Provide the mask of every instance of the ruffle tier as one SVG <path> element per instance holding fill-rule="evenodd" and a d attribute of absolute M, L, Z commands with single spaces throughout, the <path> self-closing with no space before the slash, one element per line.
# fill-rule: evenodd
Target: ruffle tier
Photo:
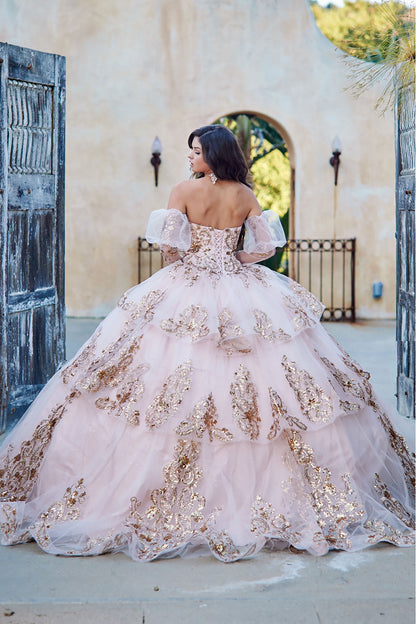
<path fill-rule="evenodd" d="M 258 265 L 244 266 L 236 273 L 201 271 L 198 266 L 194 267 L 190 261 L 186 263 L 178 261 L 162 270 L 138 287 L 134 287 L 125 293 L 118 305 L 136 321 L 138 327 L 155 326 L 165 334 L 178 338 L 184 342 L 195 342 L 211 339 L 215 340 L 220 348 L 230 352 L 239 351 L 239 343 L 252 342 L 246 348 L 255 347 L 252 337 L 260 336 L 263 340 L 258 344 L 262 348 L 266 345 L 287 342 L 303 330 L 318 325 L 324 309 L 323 304 L 312 294 L 295 281 Z M 239 353 L 245 353 L 242 345 Z"/>

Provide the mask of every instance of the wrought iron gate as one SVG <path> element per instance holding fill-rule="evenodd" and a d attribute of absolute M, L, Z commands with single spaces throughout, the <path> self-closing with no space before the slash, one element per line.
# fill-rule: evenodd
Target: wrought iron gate
<path fill-rule="evenodd" d="M 349 239 L 289 239 L 284 252 L 284 264 L 290 267 L 289 275 L 314 294 L 325 304 L 326 308 L 323 314 L 323 321 L 338 321 L 355 322 L 355 261 L 356 239 Z M 138 283 L 142 282 L 164 266 L 163 260 L 158 245 L 149 243 L 144 237 L 138 237 Z"/>
<path fill-rule="evenodd" d="M 415 246 L 416 240 L 415 231 L 415 83 L 404 86 L 399 90 L 396 105 L 396 126 L 395 130 L 396 150 L 396 263 L 397 278 L 396 285 L 397 325 L 396 335 L 397 343 L 397 405 L 399 413 L 408 417 L 415 417 Z"/>
<path fill-rule="evenodd" d="M 56 369 L 65 356 L 64 280 L 64 177 L 65 61 L 64 57 L 0 43 L 0 432 L 11 426 L 21 415 Z"/>

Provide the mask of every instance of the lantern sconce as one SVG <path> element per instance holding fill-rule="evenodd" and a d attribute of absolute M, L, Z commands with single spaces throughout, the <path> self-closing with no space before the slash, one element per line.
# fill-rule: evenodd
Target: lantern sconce
<path fill-rule="evenodd" d="M 341 147 L 341 141 L 337 135 L 332 142 L 332 156 L 329 161 L 330 165 L 334 168 L 334 183 L 337 187 L 338 176 L 338 172 L 340 163 Z"/>
<path fill-rule="evenodd" d="M 151 150 L 152 154 L 152 158 L 151 158 L 150 162 L 154 169 L 155 182 L 155 186 L 158 187 L 158 175 L 159 167 L 161 163 L 161 159 L 160 157 L 162 150 L 162 146 L 161 142 L 157 136 L 156 136 L 152 144 Z"/>

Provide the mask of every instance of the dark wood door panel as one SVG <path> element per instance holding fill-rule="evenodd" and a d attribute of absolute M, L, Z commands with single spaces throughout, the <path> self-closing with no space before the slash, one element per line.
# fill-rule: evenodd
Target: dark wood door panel
<path fill-rule="evenodd" d="M 396 331 L 397 345 L 397 402 L 398 410 L 402 415 L 415 418 L 415 248 L 416 244 L 415 223 L 415 107 L 414 84 L 410 84 L 399 89 L 396 104 L 396 233 L 397 242 L 396 251 L 396 268 L 397 272 L 396 285 L 396 303 L 397 327 Z"/>
<path fill-rule="evenodd" d="M 17 46 L 6 45 L 8 54 L 8 74 L 9 78 L 39 84 L 55 85 L 55 55 Z"/>
<path fill-rule="evenodd" d="M 55 371 L 64 357 L 64 192 L 65 60 L 59 56 L 0 43 L 0 128 L 4 130 L 0 134 L 0 355 L 0 431 L 16 420 Z"/>

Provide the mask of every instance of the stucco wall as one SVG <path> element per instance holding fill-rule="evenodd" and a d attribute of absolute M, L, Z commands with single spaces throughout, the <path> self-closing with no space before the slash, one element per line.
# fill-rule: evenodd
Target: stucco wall
<path fill-rule="evenodd" d="M 374 89 L 356 101 L 346 90 L 348 70 L 340 52 L 318 30 L 306 0 L 65 0 L 2 0 L 0 7 L 0 41 L 60 54 L 67 57 L 66 248 L 67 313 L 80 316 L 99 316 L 109 312 L 123 291 L 137 282 L 137 235 L 143 234 L 150 210 L 165 207 L 171 186 L 186 175 L 186 139 L 190 130 L 234 111 L 253 111 L 275 121 L 288 142 L 292 166 L 296 167 L 295 237 L 333 237 L 334 194 L 333 169 L 328 165 L 333 137 L 339 135 L 343 145 L 339 177 L 336 234 L 339 238 L 357 236 L 357 310 L 360 317 L 393 317 L 395 302 L 394 177 L 393 115 L 388 113 L 382 118 L 373 110 L 377 95 Z M 155 134 L 161 138 L 163 148 L 159 187 L 154 186 L 150 149 Z M 382 281 L 385 286 L 382 300 L 371 299 L 372 281 Z"/>

